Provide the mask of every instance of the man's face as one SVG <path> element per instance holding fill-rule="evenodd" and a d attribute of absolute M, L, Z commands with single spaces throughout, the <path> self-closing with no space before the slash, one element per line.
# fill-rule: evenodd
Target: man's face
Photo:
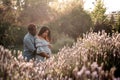
<path fill-rule="evenodd" d="M 36 29 L 36 27 L 34 27 L 33 30 L 30 31 L 31 35 L 35 36 L 37 32 Z"/>

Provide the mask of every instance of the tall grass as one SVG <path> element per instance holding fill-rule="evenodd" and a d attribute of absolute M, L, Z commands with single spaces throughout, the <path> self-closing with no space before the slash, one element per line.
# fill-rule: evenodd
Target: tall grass
<path fill-rule="evenodd" d="M 111 37 L 109 36 L 104 32 L 102 34 L 98 33 L 91 33 L 93 32 L 86 34 L 83 37 L 78 39 L 77 42 L 73 43 L 73 46 L 71 47 L 66 46 L 61 49 L 56 55 L 50 56 L 52 57 L 46 60 L 47 61 L 36 63 L 38 62 L 34 61 L 27 62 L 23 59 L 21 51 L 17 51 L 18 55 L 18 57 L 17 58 L 12 55 L 14 53 L 16 53 L 16 51 L 11 52 L 10 50 L 6 49 L 2 46 L 0 46 L 0 79 L 3 80 L 89 80 L 116 80 L 120 79 L 120 38 L 120 34 L 116 33 L 114 33 Z"/>

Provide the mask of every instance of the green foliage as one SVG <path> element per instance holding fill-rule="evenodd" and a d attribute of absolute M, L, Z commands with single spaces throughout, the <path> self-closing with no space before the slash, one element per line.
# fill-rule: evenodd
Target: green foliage
<path fill-rule="evenodd" d="M 25 31 L 24 27 L 22 31 L 21 29 L 22 28 L 18 26 L 19 24 L 18 19 L 19 13 L 20 12 L 14 9 L 14 3 L 13 5 L 11 0 L 3 0 L 1 1 L 4 3 L 0 4 L 0 12 L 1 10 L 0 17 L 0 45 L 2 45 L 6 47 L 9 47 L 11 45 L 15 45 L 17 41 L 21 40 L 21 36 L 18 35 L 24 34 L 24 29 Z M 19 30 L 20 28 L 20 32 Z"/>
<path fill-rule="evenodd" d="M 109 22 L 112 26 L 113 25 L 115 24 L 115 19 L 113 15 L 112 14 Z"/>
<path fill-rule="evenodd" d="M 111 14 L 111 17 L 108 23 L 109 24 L 112 26 L 113 32 L 120 32 L 120 13 L 119 12 L 117 13 L 113 14 L 115 13 Z"/>
<path fill-rule="evenodd" d="M 68 14 L 61 16 L 62 17 L 57 20 L 49 24 L 49 26 L 51 26 L 53 28 L 57 27 L 56 28 L 57 32 L 59 33 L 63 33 L 71 37 L 76 40 L 76 39 L 84 33 L 90 30 L 91 25 L 92 27 L 92 22 L 90 16 L 84 11 L 83 10 L 80 6 L 78 7 L 76 7 Z"/>
<path fill-rule="evenodd" d="M 104 22 L 106 18 L 105 14 L 106 10 L 106 9 L 103 2 L 101 1 L 103 0 L 97 0 L 95 4 L 95 7 L 91 14 L 92 19 L 94 23 L 99 23 L 100 24 Z"/>
<path fill-rule="evenodd" d="M 28 30 L 24 27 L 12 26 L 11 25 L 11 24 L 7 22 L 8 23 L 4 23 L 0 24 L 0 45 L 3 45 L 4 47 L 8 47 L 12 45 L 21 44 L 22 44 L 23 38 L 25 34 L 27 31 Z"/>
<path fill-rule="evenodd" d="M 9 29 L 8 25 L 9 27 L 9 23 L 1 23 L 0 26 L 0 44 L 5 46 L 5 44 L 9 44 L 9 40 L 10 42 L 11 40 L 10 41 L 8 37 L 7 30 Z"/>
<path fill-rule="evenodd" d="M 67 36 L 68 35 L 61 34 L 57 40 L 57 42 L 56 40 L 54 44 L 53 42 L 52 53 L 56 53 L 64 46 L 72 46 L 72 45 L 74 41 L 74 39 Z"/>
<path fill-rule="evenodd" d="M 50 7 L 48 6 L 48 2 L 51 0 L 36 0 L 38 1 L 34 0 L 24 0 L 24 4 L 25 3 L 23 6 L 20 17 L 20 22 L 21 20 L 22 24 L 27 25 L 25 24 L 33 23 L 40 24 L 40 25 L 47 21 L 49 21 L 51 16 L 52 16 L 52 13 Z"/>
<path fill-rule="evenodd" d="M 27 32 L 27 28 L 24 26 L 17 26 L 15 30 L 15 34 L 14 32 L 15 35 L 16 33 L 15 44 L 19 45 L 23 44 L 23 40 L 24 36 Z"/>
<path fill-rule="evenodd" d="M 95 7 L 93 11 L 91 13 L 91 17 L 94 23 L 94 30 L 93 28 L 94 32 L 98 32 L 101 31 L 102 33 L 102 30 L 105 30 L 106 33 L 112 34 L 112 29 L 114 25 L 113 26 L 114 22 L 114 17 L 112 16 L 109 22 L 106 17 L 108 16 L 105 15 L 106 9 L 103 2 L 101 1 L 103 0 L 96 0 Z"/>
<path fill-rule="evenodd" d="M 102 23 L 100 24 L 96 24 L 94 27 L 93 31 L 96 32 L 102 32 L 104 30 L 107 34 L 112 35 L 112 25 L 111 25 L 107 23 Z"/>
<path fill-rule="evenodd" d="M 85 33 L 90 30 L 90 29 L 93 25 L 90 17 L 85 11 L 84 12 L 81 6 L 78 6 L 76 7 L 72 10 L 70 10 L 72 11 L 63 15 L 57 19 L 47 24 L 50 28 L 51 30 L 52 35 L 53 47 L 53 52 L 55 53 L 61 48 L 65 45 L 66 45 L 66 43 L 69 45 L 71 45 L 71 41 L 72 43 L 75 39 L 76 41 L 79 36 L 82 36 L 83 33 Z M 66 36 L 63 36 L 64 35 Z"/>
<path fill-rule="evenodd" d="M 120 14 L 118 14 L 117 19 L 116 28 L 117 26 L 117 30 L 120 34 Z"/>

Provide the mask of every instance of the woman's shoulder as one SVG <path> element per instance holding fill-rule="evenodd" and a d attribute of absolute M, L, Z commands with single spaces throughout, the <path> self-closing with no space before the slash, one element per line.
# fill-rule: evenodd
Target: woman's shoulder
<path fill-rule="evenodd" d="M 41 38 L 37 37 L 36 38 L 36 42 L 43 42 L 43 40 Z"/>

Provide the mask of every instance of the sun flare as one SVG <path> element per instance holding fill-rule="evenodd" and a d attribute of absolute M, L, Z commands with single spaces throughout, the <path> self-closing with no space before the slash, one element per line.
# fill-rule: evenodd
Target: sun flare
<path fill-rule="evenodd" d="M 72 10 L 72 8 L 73 8 L 78 5 L 83 5 L 83 0 L 78 0 L 80 1 L 76 0 L 56 0 L 58 1 L 50 2 L 49 1 L 49 6 L 56 11 L 59 12 L 63 13 L 67 11 Z"/>

